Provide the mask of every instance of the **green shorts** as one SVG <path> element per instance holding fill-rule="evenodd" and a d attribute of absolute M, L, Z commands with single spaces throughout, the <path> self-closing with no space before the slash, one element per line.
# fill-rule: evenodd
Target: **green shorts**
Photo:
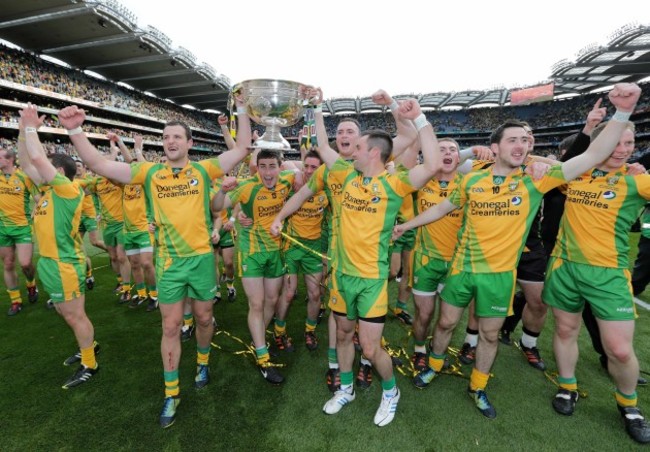
<path fill-rule="evenodd" d="M 413 250 L 415 242 L 415 228 L 407 231 L 396 241 L 392 245 L 390 249 L 390 254 L 395 253 L 400 253 L 403 251 L 409 251 Z"/>
<path fill-rule="evenodd" d="M 142 231 L 136 232 L 123 232 L 123 243 L 126 254 L 129 255 L 139 254 L 141 252 L 153 252 L 153 238 L 151 233 Z"/>
<path fill-rule="evenodd" d="M 220 239 L 216 247 L 221 248 L 221 249 L 234 247 L 234 243 L 232 231 L 225 231 L 223 228 L 219 231 Z"/>
<path fill-rule="evenodd" d="M 551 257 L 547 266 L 546 279 L 542 296 L 545 303 L 560 310 L 572 313 L 578 313 L 583 310 L 585 302 L 589 303 L 596 318 L 609 321 L 635 320 L 636 312 L 632 293 L 630 272 L 626 269 L 601 267 L 571 262 L 555 257 Z"/>
<path fill-rule="evenodd" d="M 468 273 L 451 268 L 447 276 L 444 289 L 441 293 L 442 300 L 451 305 L 462 308 L 467 307 L 473 298 L 475 300 L 476 316 L 481 317 L 505 317 L 512 314 L 512 302 L 515 290 L 516 280 L 516 270 L 494 273 Z"/>
<path fill-rule="evenodd" d="M 106 224 L 103 230 L 103 239 L 106 246 L 116 247 L 118 244 L 123 245 L 124 243 L 123 226 L 123 222 L 115 223 Z"/>
<path fill-rule="evenodd" d="M 85 259 L 69 263 L 45 257 L 41 257 L 38 261 L 37 266 L 40 281 L 54 303 L 60 303 L 72 300 L 84 294 L 85 292 L 85 286 L 86 264 Z"/>
<path fill-rule="evenodd" d="M 440 286 L 444 285 L 449 266 L 449 262 L 422 254 L 416 250 L 412 254 L 412 270 L 410 276 L 410 284 L 413 294 L 426 296 L 431 295 L 438 291 L 443 290 Z"/>
<path fill-rule="evenodd" d="M 305 246 L 314 252 L 312 252 L 294 244 L 289 244 L 288 248 L 284 253 L 284 258 L 287 274 L 296 274 L 301 273 L 307 275 L 311 275 L 323 272 L 322 258 L 318 255 L 313 253 L 319 253 L 321 240 L 301 240 L 299 241 Z"/>
<path fill-rule="evenodd" d="M 10 226 L 8 227 L 0 226 L 0 247 L 10 247 L 19 244 L 33 244 L 32 235 L 32 227 L 28 225 L 26 226 Z"/>
<path fill-rule="evenodd" d="M 329 306 L 335 312 L 341 315 L 345 314 L 349 320 L 354 320 L 358 318 L 365 319 L 372 319 L 385 317 L 388 309 L 387 279 L 374 279 L 355 277 L 336 272 L 332 277 Z"/>
<path fill-rule="evenodd" d="M 272 279 L 282 277 L 285 273 L 285 269 L 281 257 L 280 250 L 268 252 L 258 252 L 250 254 L 244 254 L 238 251 L 238 257 L 239 277 L 247 277 L 251 278 L 262 277 Z"/>
<path fill-rule="evenodd" d="M 95 218 L 87 216 L 82 216 L 81 219 L 79 227 L 79 232 L 83 233 L 97 230 L 98 228 L 97 222 Z"/>
<path fill-rule="evenodd" d="M 158 302 L 165 304 L 172 304 L 183 301 L 186 297 L 190 297 L 197 301 L 211 301 L 217 290 L 216 274 L 213 254 L 209 253 L 190 257 L 156 258 L 156 279 L 158 291 Z"/>

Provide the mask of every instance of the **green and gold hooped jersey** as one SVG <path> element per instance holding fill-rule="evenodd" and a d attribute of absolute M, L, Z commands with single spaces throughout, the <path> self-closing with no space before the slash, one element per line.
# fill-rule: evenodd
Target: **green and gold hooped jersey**
<path fill-rule="evenodd" d="M 123 205 L 124 231 L 129 232 L 148 232 L 148 224 L 144 188 L 140 185 L 128 184 L 123 187 Z"/>
<path fill-rule="evenodd" d="M 415 248 L 418 252 L 427 256 L 446 261 L 451 261 L 455 247 L 458 242 L 458 232 L 461 226 L 462 220 L 461 210 L 454 210 L 441 219 L 416 229 Z M 417 215 L 440 203 L 449 198 L 450 194 L 458 187 L 462 178 L 461 174 L 456 173 L 455 177 L 450 181 L 440 181 L 433 179 L 415 193 L 414 210 Z"/>
<path fill-rule="evenodd" d="M 315 240 L 321 238 L 322 227 L 322 223 L 325 212 L 329 204 L 328 198 L 323 190 L 311 196 L 288 220 L 287 225 L 287 232 L 291 237 L 309 240 Z"/>
<path fill-rule="evenodd" d="M 164 258 L 187 257 L 210 253 L 212 249 L 210 243 L 210 235 L 212 228 L 210 205 L 210 191 L 213 180 L 224 175 L 218 160 L 214 158 L 196 162 L 189 161 L 184 168 L 172 168 L 166 164 L 147 162 L 141 162 L 131 165 L 131 184 L 142 185 L 146 194 L 147 208 L 157 226 L 155 234 L 157 246 L 157 255 Z"/>
<path fill-rule="evenodd" d="M 31 224 L 31 214 L 29 204 L 30 193 L 35 187 L 32 181 L 22 171 L 16 170 L 11 175 L 0 174 L 0 226 L 7 227 L 19 227 Z"/>
<path fill-rule="evenodd" d="M 245 215 L 253 220 L 252 226 L 239 229 L 239 248 L 242 253 L 247 254 L 262 252 L 276 251 L 280 249 L 281 237 L 272 237 L 270 233 L 270 227 L 275 218 L 282 208 L 291 191 L 295 176 L 294 171 L 282 171 L 279 176 L 276 185 L 271 189 L 267 188 L 262 182 L 258 174 L 252 177 L 242 181 L 236 189 L 228 193 L 232 205 L 241 204 L 241 208 Z"/>
<path fill-rule="evenodd" d="M 39 186 L 43 192 L 34 212 L 34 228 L 41 256 L 59 260 L 65 262 L 77 262 L 84 257 L 81 238 L 78 230 L 81 218 L 83 195 L 83 191 L 78 184 L 71 181 L 61 174 L 57 174 L 49 184 Z"/>
<path fill-rule="evenodd" d="M 121 223 L 124 219 L 122 205 L 123 187 L 115 184 L 103 177 L 93 177 L 88 181 L 86 186 L 90 192 L 96 194 L 100 207 L 100 213 L 103 221 L 107 224 Z"/>
<path fill-rule="evenodd" d="M 561 220 L 558 236 L 552 255 L 573 262 L 603 267 L 628 269 L 629 231 L 638 216 L 639 211 L 650 198 L 650 175 L 627 176 L 624 170 L 607 173 L 594 169 L 568 183 L 564 213 Z"/>
<path fill-rule="evenodd" d="M 543 194 L 566 182 L 560 164 L 551 168 L 542 179 L 535 181 L 520 169 L 506 176 L 494 176 L 492 168 L 466 174 L 457 188 L 449 197 L 450 202 L 462 209 L 463 221 L 458 235 L 459 241 L 452 259 L 452 267 L 458 270 L 471 273 L 486 273 L 512 271 L 516 268 L 529 229 L 542 201 Z"/>
<path fill-rule="evenodd" d="M 389 263 L 388 251 L 393 228 L 404 197 L 417 190 L 410 183 L 408 172 L 400 172 L 390 175 L 385 171 L 374 177 L 366 177 L 354 169 L 353 165 L 339 158 L 330 170 L 330 174 L 335 175 L 339 178 L 343 175 L 342 193 L 340 197 L 338 228 L 336 246 L 337 271 L 350 276 L 372 279 L 384 279 L 388 277 Z"/>

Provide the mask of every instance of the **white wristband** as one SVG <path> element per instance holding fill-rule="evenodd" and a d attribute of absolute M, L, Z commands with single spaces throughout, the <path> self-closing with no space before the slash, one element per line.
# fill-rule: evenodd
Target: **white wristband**
<path fill-rule="evenodd" d="M 236 221 L 235 217 L 231 217 L 230 216 L 229 221 L 234 223 Z"/>
<path fill-rule="evenodd" d="M 418 132 L 423 128 L 429 125 L 430 125 L 424 114 L 420 114 L 413 122 Z"/>
<path fill-rule="evenodd" d="M 610 120 L 622 122 L 625 122 L 629 121 L 630 115 L 631 117 L 632 112 L 624 112 L 617 110 L 616 111 Z"/>
<path fill-rule="evenodd" d="M 247 111 L 245 107 L 242 107 L 238 106 L 236 111 L 239 116 L 240 114 L 243 115 L 247 114 Z"/>
<path fill-rule="evenodd" d="M 67 130 L 68 135 L 70 136 L 83 133 L 83 129 L 79 126 L 80 127 L 75 127 L 77 128 Z"/>
<path fill-rule="evenodd" d="M 389 107 L 392 112 L 397 112 L 399 106 L 396 100 L 393 99 L 393 100 L 390 106 Z"/>
<path fill-rule="evenodd" d="M 37 129 L 34 127 L 25 127 L 24 131 L 26 132 L 24 133 L 37 133 Z"/>

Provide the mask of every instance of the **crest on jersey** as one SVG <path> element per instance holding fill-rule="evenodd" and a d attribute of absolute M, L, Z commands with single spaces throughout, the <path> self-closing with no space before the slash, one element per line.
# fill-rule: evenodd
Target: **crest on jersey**
<path fill-rule="evenodd" d="M 519 183 L 519 181 L 511 181 L 508 186 L 510 191 L 515 191 Z"/>
<path fill-rule="evenodd" d="M 376 184 L 372 184 L 371 188 L 374 193 L 375 191 L 375 193 L 379 191 L 378 184 L 374 183 Z"/>
<path fill-rule="evenodd" d="M 320 195 L 322 196 L 319 196 L 318 199 L 319 203 L 322 203 L 324 200 L 324 196 Z"/>
<path fill-rule="evenodd" d="M 607 181 L 607 184 L 610 185 L 616 185 L 620 179 L 619 176 L 612 176 L 614 177 L 610 177 Z"/>
<path fill-rule="evenodd" d="M 522 202 L 522 198 L 518 196 L 516 196 L 511 199 L 511 203 L 515 206 L 519 206 Z"/>
<path fill-rule="evenodd" d="M 616 193 L 612 191 L 608 190 L 603 193 L 603 198 L 607 199 L 608 200 L 614 199 L 616 197 Z"/>
<path fill-rule="evenodd" d="M 332 296 L 330 301 L 333 305 L 337 303 L 337 300 L 336 296 Z"/>
<path fill-rule="evenodd" d="M 186 169 L 185 175 L 188 177 L 192 175 L 192 171 L 193 170 L 189 169 L 187 171 Z"/>
<path fill-rule="evenodd" d="M 47 207 L 48 205 L 49 204 L 47 200 L 44 200 L 40 207 L 43 208 Z"/>

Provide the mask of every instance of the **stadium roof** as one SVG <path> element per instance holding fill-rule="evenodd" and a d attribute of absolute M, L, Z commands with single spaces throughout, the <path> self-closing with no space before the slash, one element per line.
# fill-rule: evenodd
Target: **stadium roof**
<path fill-rule="evenodd" d="M 188 49 L 171 47 L 171 40 L 161 31 L 151 26 L 144 29 L 139 28 L 135 15 L 119 3 L 111 0 L 40 0 L 36 1 L 5 1 L 0 10 L 0 38 L 37 54 L 43 54 L 60 60 L 75 68 L 92 71 L 114 82 L 122 82 L 144 92 L 149 92 L 161 98 L 171 100 L 179 105 L 190 105 L 200 110 L 212 109 L 225 111 L 231 82 L 226 76 L 219 74 L 209 65 L 197 62 L 195 57 Z"/>
<path fill-rule="evenodd" d="M 230 80 L 205 63 L 197 63 L 194 55 L 188 49 L 171 47 L 171 40 L 161 31 L 151 26 L 144 29 L 138 27 L 136 17 L 118 2 L 113 0 L 39 0 L 35 1 L 5 1 L 0 12 L 0 38 L 33 52 L 57 58 L 77 68 L 97 73 L 112 81 L 125 83 L 143 92 L 150 92 L 161 98 L 169 99 L 180 105 L 190 105 L 201 110 L 211 109 L 226 111 Z M 554 82 L 556 95 L 588 93 L 618 82 L 635 82 L 650 76 L 650 26 L 629 24 L 614 32 L 605 46 L 590 44 L 577 53 L 576 61 L 561 60 L 553 66 L 551 76 L 540 84 Z M 417 97 L 422 107 L 434 109 L 504 105 L 509 102 L 511 88 L 500 87 L 488 90 L 473 90 L 445 93 L 410 94 L 409 97 Z M 349 112 L 359 113 L 379 110 L 369 97 L 361 98 L 331 98 L 325 103 L 324 111 L 334 114 Z"/>

